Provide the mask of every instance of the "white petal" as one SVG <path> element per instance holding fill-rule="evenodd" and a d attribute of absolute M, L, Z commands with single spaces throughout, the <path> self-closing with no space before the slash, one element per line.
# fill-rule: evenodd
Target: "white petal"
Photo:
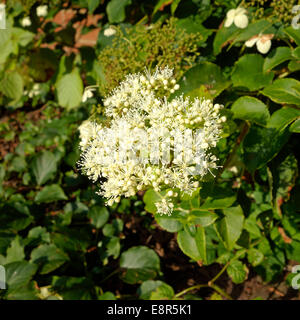
<path fill-rule="evenodd" d="M 248 47 L 253 47 L 256 42 L 257 42 L 259 38 L 256 36 L 249 39 L 249 40 L 245 42 L 245 45 Z"/>
<path fill-rule="evenodd" d="M 270 50 L 271 46 L 271 40 L 263 41 L 260 39 L 257 42 L 257 48 L 260 53 L 265 54 Z"/>
<path fill-rule="evenodd" d="M 226 17 L 230 19 L 235 17 L 236 13 L 236 9 L 231 9 L 227 12 Z"/>
<path fill-rule="evenodd" d="M 243 29 L 247 27 L 248 25 L 248 17 L 244 14 L 239 14 L 241 15 L 237 15 L 234 19 L 234 22 L 237 27 Z"/>
<path fill-rule="evenodd" d="M 231 26 L 234 20 L 233 16 L 232 18 L 226 18 L 224 26 L 226 27 L 226 28 Z"/>
<path fill-rule="evenodd" d="M 242 15 L 247 13 L 247 10 L 244 8 L 237 8 L 236 11 L 235 15 L 237 16 L 238 15 Z"/>
<path fill-rule="evenodd" d="M 235 14 L 236 9 L 232 9 L 228 11 L 226 16 L 226 20 L 224 26 L 226 27 L 230 27 L 232 24 L 234 20 Z"/>

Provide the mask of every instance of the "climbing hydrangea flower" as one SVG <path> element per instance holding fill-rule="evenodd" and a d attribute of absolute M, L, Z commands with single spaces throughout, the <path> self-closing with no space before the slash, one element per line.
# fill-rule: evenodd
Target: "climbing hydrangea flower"
<path fill-rule="evenodd" d="M 166 99 L 180 87 L 174 79 L 170 68 L 157 69 L 153 74 L 146 72 L 139 74 L 128 75 L 125 79 L 104 101 L 106 119 L 101 123 L 86 121 L 79 128 L 80 132 L 82 155 L 79 164 L 88 177 L 95 182 L 101 180 L 101 186 L 99 194 L 106 198 L 108 206 L 120 201 L 121 196 L 129 197 L 134 195 L 139 191 L 151 188 L 158 192 L 166 190 L 165 195 L 162 200 L 156 203 L 157 212 L 163 214 L 171 214 L 174 206 L 173 199 L 178 196 L 178 191 L 190 194 L 196 190 L 199 185 L 198 180 L 217 167 L 216 162 L 218 158 L 209 151 L 215 146 L 220 136 L 222 122 L 226 121 L 226 116 L 220 117 L 219 112 L 222 106 L 205 99 L 190 99 L 182 96 Z"/>
<path fill-rule="evenodd" d="M 272 44 L 271 40 L 274 36 L 274 34 L 258 34 L 260 35 L 256 35 L 244 43 L 248 47 L 252 47 L 256 44 L 257 49 L 260 53 L 265 54 L 270 50 Z"/>
<path fill-rule="evenodd" d="M 229 10 L 227 13 L 225 22 L 224 26 L 226 27 L 230 27 L 233 23 L 237 26 L 236 27 L 244 29 L 245 28 L 248 26 L 248 22 L 247 11 L 246 9 L 239 7 L 241 8 L 233 9 Z"/>

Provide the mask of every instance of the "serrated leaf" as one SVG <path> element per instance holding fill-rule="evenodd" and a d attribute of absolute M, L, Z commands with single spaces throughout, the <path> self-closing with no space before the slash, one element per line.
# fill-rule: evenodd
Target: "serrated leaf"
<path fill-rule="evenodd" d="M 83 84 L 78 69 L 74 69 L 72 72 L 62 76 L 58 81 L 56 84 L 56 88 L 58 100 L 58 103 L 63 107 L 70 109 L 77 107 L 80 105 L 82 98 L 83 88 Z"/>
<path fill-rule="evenodd" d="M 93 206 L 89 211 L 88 215 L 91 220 L 91 223 L 97 228 L 101 228 L 108 220 L 109 216 L 109 212 L 106 207 L 102 206 Z"/>
<path fill-rule="evenodd" d="M 1 90 L 5 96 L 15 101 L 19 100 L 22 96 L 23 92 L 23 80 L 21 76 L 17 71 L 12 71 L 14 72 L 6 72 L 3 79 L 1 83 Z"/>
<path fill-rule="evenodd" d="M 233 111 L 234 118 L 242 119 L 251 121 L 261 125 L 266 125 L 267 121 L 269 120 L 270 116 L 267 106 L 262 102 L 254 97 L 244 96 L 245 97 L 241 97 L 235 101 L 231 108 L 232 113 Z"/>
<path fill-rule="evenodd" d="M 38 185 L 41 185 L 48 181 L 53 175 L 57 170 L 57 162 L 56 158 L 53 153 L 52 153 L 48 151 L 44 151 L 44 152 L 34 157 L 34 158 L 31 165 L 32 171 L 36 180 Z"/>
<path fill-rule="evenodd" d="M 43 244 L 45 245 L 41 245 L 35 249 L 31 252 L 31 259 L 30 261 L 36 264 L 41 266 L 40 274 L 46 274 L 58 268 L 62 265 L 67 261 L 69 260 L 68 255 L 61 250 L 57 248 L 54 244 Z"/>
<path fill-rule="evenodd" d="M 122 253 L 120 260 L 120 267 L 124 269 L 125 273 L 122 276 L 123 281 L 132 284 L 141 282 L 146 280 L 155 278 L 160 270 L 160 263 L 159 258 L 155 252 L 155 251 L 144 246 L 137 246 L 132 248 Z"/>
<path fill-rule="evenodd" d="M 21 243 L 21 239 L 18 235 L 11 243 L 9 248 L 7 250 L 6 258 L 5 263 L 7 264 L 12 262 L 21 261 L 25 258 L 24 247 Z"/>
<path fill-rule="evenodd" d="M 45 186 L 42 190 L 38 192 L 34 200 L 35 202 L 40 203 L 47 203 L 56 201 L 61 200 L 66 200 L 68 199 L 64 192 L 60 186 L 56 184 L 52 184 L 54 185 L 49 185 Z"/>
<path fill-rule="evenodd" d="M 274 68 L 280 64 L 292 58 L 291 49 L 288 47 L 277 47 L 277 48 L 271 51 L 268 55 L 264 62 L 263 69 L 264 72 L 272 70 Z"/>
<path fill-rule="evenodd" d="M 162 299 L 171 299 L 174 295 L 174 291 L 172 287 L 162 281 L 158 280 L 148 280 L 144 282 L 143 282 L 139 288 L 138 291 L 139 297 L 144 300 L 155 299 L 161 300 Z"/>
<path fill-rule="evenodd" d="M 300 109 L 298 109 L 287 107 L 283 107 L 273 113 L 269 121 L 268 120 L 267 128 L 274 128 L 278 130 L 282 130 L 283 129 L 289 124 L 296 119 L 300 117 Z"/>
<path fill-rule="evenodd" d="M 253 266 L 257 266 L 262 262 L 264 257 L 263 253 L 258 250 L 254 248 L 252 248 L 248 250 L 247 255 L 249 263 Z"/>
<path fill-rule="evenodd" d="M 6 280 L 8 289 L 11 290 L 25 286 L 31 279 L 36 272 L 37 270 L 37 266 L 33 264 L 26 261 L 22 261 L 18 262 L 13 262 L 5 265 L 6 275 Z"/>
<path fill-rule="evenodd" d="M 237 284 L 242 283 L 246 280 L 247 275 L 247 271 L 245 266 L 242 262 L 238 260 L 233 260 L 235 261 L 231 262 L 227 269 L 227 274 L 229 275 L 233 282 Z"/>
<path fill-rule="evenodd" d="M 274 83 L 266 87 L 261 93 L 277 103 L 284 104 L 300 105 L 300 82 L 294 79 L 290 78 L 287 78 L 283 79 L 278 79 L 274 81 Z"/>

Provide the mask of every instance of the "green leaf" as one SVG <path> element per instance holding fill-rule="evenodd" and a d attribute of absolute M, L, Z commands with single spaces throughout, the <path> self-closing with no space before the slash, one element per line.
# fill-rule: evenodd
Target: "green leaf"
<path fill-rule="evenodd" d="M 120 267 L 126 270 L 122 276 L 124 281 L 130 284 L 138 283 L 146 280 L 155 278 L 160 270 L 160 263 L 159 258 L 155 252 L 155 251 L 144 246 L 137 246 L 132 248 L 122 253 L 120 260 Z"/>
<path fill-rule="evenodd" d="M 246 267 L 242 262 L 238 260 L 235 260 L 231 262 L 227 269 L 227 273 L 230 277 L 234 283 L 238 284 L 243 283 L 246 279 L 247 275 L 247 271 Z"/>
<path fill-rule="evenodd" d="M 241 97 L 235 101 L 231 108 L 232 113 L 233 111 L 234 118 L 242 119 L 251 121 L 261 125 L 266 125 L 267 121 L 269 120 L 270 116 L 267 106 L 262 102 L 254 97 L 244 96 L 245 97 Z"/>
<path fill-rule="evenodd" d="M 253 174 L 256 169 L 258 169 L 262 167 L 276 156 L 281 149 L 287 141 L 290 134 L 288 130 L 277 130 L 273 128 L 264 128 L 254 125 L 250 129 L 244 140 L 243 145 L 244 155 L 243 153 L 244 162 L 249 171 Z"/>
<path fill-rule="evenodd" d="M 64 192 L 60 186 L 56 184 L 51 184 L 53 185 L 48 185 L 43 188 L 40 192 L 38 192 L 34 200 L 35 202 L 40 203 L 47 203 L 56 201 L 61 200 L 66 200 L 68 199 Z"/>
<path fill-rule="evenodd" d="M 197 210 L 198 209 L 194 209 L 187 215 L 186 220 L 182 219 L 182 223 L 187 223 L 185 222 L 193 223 L 199 226 L 205 227 L 210 225 L 213 224 L 218 217 L 217 214 L 211 211 L 205 211 L 201 209 Z"/>
<path fill-rule="evenodd" d="M 91 219 L 91 223 L 97 228 L 101 228 L 108 220 L 109 216 L 109 212 L 106 207 L 102 206 L 93 206 L 89 211 L 88 216 Z"/>
<path fill-rule="evenodd" d="M 21 261 L 25 258 L 24 247 L 21 243 L 21 239 L 18 235 L 11 243 L 10 247 L 7 249 L 6 262 L 5 260 L 6 265 L 8 263 L 19 261 Z"/>
<path fill-rule="evenodd" d="M 300 61 L 295 60 L 291 60 L 293 61 L 290 61 L 288 65 L 288 69 L 292 72 L 294 72 L 300 70 Z"/>
<path fill-rule="evenodd" d="M 202 25 L 202 21 L 200 15 L 191 15 L 187 17 L 179 19 L 176 22 L 176 28 L 180 28 L 184 29 L 185 32 L 189 34 L 193 34 L 198 33 L 199 35 L 197 38 L 197 45 L 200 46 L 203 44 L 212 33 L 212 31 L 208 29 L 207 29 Z"/>
<path fill-rule="evenodd" d="M 171 5 L 171 13 L 173 16 L 178 6 L 181 1 L 182 0 L 173 0 L 172 4 Z"/>
<path fill-rule="evenodd" d="M 272 168 L 273 184 L 273 194 L 275 201 L 276 206 L 278 206 L 278 200 L 281 198 L 285 200 L 289 200 L 289 193 L 293 186 L 295 185 L 298 174 L 298 163 L 296 157 L 292 154 L 288 154 L 279 164 Z"/>
<path fill-rule="evenodd" d="M 177 232 L 183 228 L 183 227 L 182 223 L 175 218 L 172 218 L 172 214 L 171 217 L 167 217 L 155 215 L 155 218 L 158 224 L 164 229 L 169 232 Z"/>
<path fill-rule="evenodd" d="M 95 10 L 100 4 L 100 0 L 87 0 L 88 2 L 88 8 L 90 13 L 93 13 Z"/>
<path fill-rule="evenodd" d="M 233 71 L 232 78 L 233 83 L 235 87 L 243 87 L 248 89 L 251 91 L 255 91 L 260 89 L 265 86 L 269 85 L 272 81 L 274 74 L 273 72 L 263 72 L 263 68 L 264 60 L 262 56 L 258 54 L 246 54 L 239 59 L 236 63 Z"/>
<path fill-rule="evenodd" d="M 16 71 L 12 72 L 6 72 L 2 81 L 1 84 L 0 88 L 4 95 L 11 99 L 15 101 L 19 100 L 22 97 L 23 93 L 23 80 L 20 74 Z"/>
<path fill-rule="evenodd" d="M 237 43 L 238 42 L 243 42 L 248 40 L 254 36 L 259 34 L 263 32 L 265 34 L 267 34 L 274 33 L 276 30 L 269 21 L 262 19 L 248 25 L 248 27 L 244 29 L 239 29 L 239 33 L 238 33 L 237 37 L 234 38 L 233 44 Z"/>
<path fill-rule="evenodd" d="M 173 288 L 167 284 L 162 281 L 158 280 L 154 281 L 155 280 L 148 280 L 144 282 L 143 282 L 139 288 L 138 291 L 139 298 L 145 300 L 154 300 L 171 299 L 173 298 L 175 294 Z"/>
<path fill-rule="evenodd" d="M 33 264 L 26 261 L 23 261 L 19 262 L 13 262 L 5 265 L 6 273 L 6 280 L 8 289 L 11 290 L 22 287 L 29 283 L 29 282 L 37 270 L 37 266 Z"/>
<path fill-rule="evenodd" d="M 238 207 L 234 207 L 223 209 L 224 216 L 219 220 L 217 220 L 215 224 L 215 228 L 219 237 L 223 243 L 225 247 L 229 250 L 233 249 L 236 242 L 239 238 L 242 232 L 244 220 L 243 212 L 240 206 L 236 206 Z"/>
<path fill-rule="evenodd" d="M 248 250 L 247 254 L 248 260 L 251 265 L 255 267 L 260 264 L 263 260 L 264 256 L 263 253 L 258 250 L 254 248 L 252 248 Z"/>
<path fill-rule="evenodd" d="M 79 277 L 59 276 L 61 277 L 54 276 L 52 282 L 53 286 L 51 289 L 55 292 L 59 294 L 64 300 L 91 300 L 94 298 L 93 295 L 94 290 L 92 281 L 87 277 Z"/>
<path fill-rule="evenodd" d="M 180 88 L 176 92 L 176 96 L 183 94 L 188 95 L 192 97 L 202 97 L 213 98 L 217 97 L 220 93 L 230 85 L 230 81 L 226 80 L 221 71 L 220 67 L 215 64 L 208 62 L 202 62 L 189 70 L 185 73 L 179 82 Z"/>
<path fill-rule="evenodd" d="M 278 130 L 282 130 L 283 129 L 289 124 L 295 120 L 300 117 L 300 109 L 298 109 L 287 107 L 282 107 L 282 108 L 274 112 L 271 117 L 267 125 L 268 128 L 274 128 Z"/>
<path fill-rule="evenodd" d="M 133 2 L 130 0 L 111 0 L 108 4 L 106 8 L 107 16 L 108 14 L 108 19 L 110 23 L 118 23 L 124 21 L 126 17 L 125 10 L 126 6 L 130 5 Z"/>
<path fill-rule="evenodd" d="M 44 151 L 44 152 L 34 157 L 33 162 L 32 160 L 31 168 L 35 178 L 38 185 L 41 185 L 48 181 L 56 172 L 57 170 L 57 163 L 56 158 L 54 154 L 48 151 Z"/>
<path fill-rule="evenodd" d="M 162 10 L 163 10 L 164 7 L 168 5 L 171 5 L 169 4 L 173 1 L 171 0 L 172 1 L 168 0 L 158 0 L 158 1 L 154 8 L 152 15 L 154 15 L 157 11 Z"/>
<path fill-rule="evenodd" d="M 268 55 L 264 62 L 263 69 L 264 72 L 272 70 L 274 68 L 284 62 L 291 59 L 292 58 L 291 49 L 288 47 L 278 47 L 272 51 Z"/>
<path fill-rule="evenodd" d="M 207 263 L 206 248 L 206 239 L 205 232 L 203 227 L 198 227 L 197 226 L 195 236 L 191 235 L 191 233 L 184 229 L 178 232 L 178 236 L 177 238 L 178 244 L 181 250 L 188 256 L 196 261 L 200 261 L 204 263 L 205 264 Z"/>
<path fill-rule="evenodd" d="M 35 249 L 31 252 L 31 259 L 30 261 L 36 264 L 41 266 L 40 273 L 43 274 L 47 274 L 63 265 L 65 262 L 69 260 L 68 255 L 59 249 L 53 244 L 43 244 L 45 245 L 41 245 Z"/>
<path fill-rule="evenodd" d="M 219 29 L 214 39 L 213 46 L 214 55 L 218 55 L 221 51 L 223 47 L 227 45 L 231 40 L 233 38 L 241 31 L 233 24 L 230 27 L 226 28 L 224 27 Z"/>
<path fill-rule="evenodd" d="M 12 28 L 12 41 L 16 43 L 17 45 L 24 46 L 28 45 L 33 39 L 35 35 L 34 33 L 28 31 L 21 28 Z"/>
<path fill-rule="evenodd" d="M 72 72 L 62 76 L 58 81 L 56 84 L 57 95 L 58 99 L 58 103 L 63 107 L 70 109 L 77 107 L 80 105 L 82 98 L 83 88 L 83 84 L 81 79 L 80 74 L 78 69 L 74 69 Z"/>
<path fill-rule="evenodd" d="M 274 83 L 264 89 L 261 93 L 266 96 L 273 100 L 274 102 L 282 104 L 289 104 L 300 105 L 300 82 L 294 79 L 288 78 L 284 79 L 278 79 L 274 81 Z"/>
<path fill-rule="evenodd" d="M 291 25 L 290 27 L 289 27 L 284 30 L 287 35 L 294 40 L 298 47 L 299 45 L 300 47 L 300 35 L 298 30 L 293 28 Z"/>
<path fill-rule="evenodd" d="M 111 238 L 110 239 L 106 247 L 107 248 L 107 252 L 108 256 L 113 256 L 114 260 L 115 259 L 119 256 L 121 247 L 120 242 L 120 238 L 115 236 Z"/>
<path fill-rule="evenodd" d="M 99 296 L 98 300 L 117 300 L 115 296 L 112 292 L 108 291 Z"/>
<path fill-rule="evenodd" d="M 27 284 L 27 285 L 17 288 L 13 289 L 10 289 L 6 292 L 5 299 L 10 300 L 38 300 L 38 293 L 39 293 L 36 287 L 36 283 L 35 283 L 32 281 Z"/>
<path fill-rule="evenodd" d="M 290 127 L 290 132 L 299 133 L 300 133 L 300 119 L 297 119 Z"/>
<path fill-rule="evenodd" d="M 223 187 L 215 186 L 212 191 L 209 192 L 205 200 L 204 204 L 202 204 L 200 208 L 203 209 L 211 209 L 209 210 L 217 209 L 221 209 L 229 207 L 235 202 L 236 198 L 236 194 L 231 191 L 232 190 L 224 189 Z M 203 197 L 205 196 L 204 192 L 201 190 L 200 194 L 202 198 Z"/>

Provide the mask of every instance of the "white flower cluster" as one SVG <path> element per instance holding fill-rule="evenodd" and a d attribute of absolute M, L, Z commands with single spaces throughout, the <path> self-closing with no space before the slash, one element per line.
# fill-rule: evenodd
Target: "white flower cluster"
<path fill-rule="evenodd" d="M 115 202 L 119 202 L 121 196 L 129 197 L 135 195 L 138 191 L 152 188 L 157 191 L 168 189 L 174 189 L 166 193 L 161 202 L 156 203 L 158 213 L 165 214 L 170 214 L 174 208 L 172 198 L 179 196 L 176 190 L 191 194 L 199 185 L 198 180 L 216 167 L 217 158 L 209 152 L 210 148 L 215 147 L 220 135 L 221 123 L 226 121 L 226 117 L 220 117 L 219 112 L 222 106 L 205 99 L 196 99 L 192 101 L 188 98 L 178 97 L 167 101 L 167 96 L 180 88 L 172 76 L 172 70 L 168 68 L 158 69 L 152 74 L 148 73 L 128 75 L 126 79 L 104 101 L 106 117 L 109 119 L 101 124 L 89 121 L 84 122 L 79 128 L 81 140 L 82 157 L 80 161 L 80 165 L 89 178 L 95 182 L 99 179 L 103 180 L 99 194 L 108 199 L 107 204 L 111 205 Z M 193 136 L 197 137 L 190 143 Z"/>

